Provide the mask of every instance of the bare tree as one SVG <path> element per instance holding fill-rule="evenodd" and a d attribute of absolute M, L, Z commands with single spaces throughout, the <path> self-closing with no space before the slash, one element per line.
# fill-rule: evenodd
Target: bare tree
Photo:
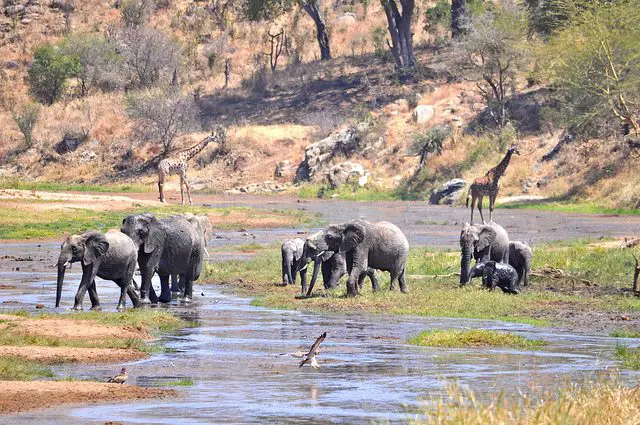
<path fill-rule="evenodd" d="M 390 48 L 398 69 L 405 69 L 415 66 L 415 60 L 413 50 L 412 20 L 415 6 L 415 0 L 380 0 L 387 18 L 388 28 L 391 40 Z"/>
<path fill-rule="evenodd" d="M 147 90 L 127 97 L 127 115 L 138 124 L 138 132 L 142 139 L 157 139 L 162 145 L 164 154 L 168 153 L 172 148 L 175 138 L 181 134 L 197 128 L 199 124 L 199 112 L 191 96 L 181 94 L 177 89 L 171 87 L 165 90 Z"/>
<path fill-rule="evenodd" d="M 277 68 L 278 60 L 282 52 L 285 37 L 284 32 L 283 27 L 279 32 L 275 34 L 271 34 L 271 32 L 267 32 L 270 40 L 270 53 L 268 54 L 270 62 L 271 71 L 274 72 Z"/>
<path fill-rule="evenodd" d="M 18 127 L 24 138 L 25 146 L 29 149 L 33 144 L 33 139 L 32 137 L 33 131 L 38 121 L 40 114 L 40 105 L 33 103 L 27 103 L 18 108 L 13 108 L 12 113 L 12 118 Z"/>

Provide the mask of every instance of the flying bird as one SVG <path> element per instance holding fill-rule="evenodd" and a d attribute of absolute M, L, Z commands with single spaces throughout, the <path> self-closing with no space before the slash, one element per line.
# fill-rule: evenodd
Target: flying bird
<path fill-rule="evenodd" d="M 304 357 L 299 366 L 302 367 L 305 363 L 309 363 L 312 368 L 317 369 L 319 366 L 316 357 L 320 353 L 319 348 L 320 344 L 323 342 L 327 335 L 327 333 L 325 332 L 319 336 L 315 341 L 311 347 L 308 353 L 304 355 Z"/>
<path fill-rule="evenodd" d="M 127 371 L 125 367 L 123 367 L 118 375 L 115 376 L 109 379 L 107 382 L 110 383 L 124 384 L 128 378 L 128 376 Z"/>

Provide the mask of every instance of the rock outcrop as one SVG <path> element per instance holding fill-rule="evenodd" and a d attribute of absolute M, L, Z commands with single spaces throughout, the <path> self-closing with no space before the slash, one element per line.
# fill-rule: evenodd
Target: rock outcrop
<path fill-rule="evenodd" d="M 434 190 L 431 195 L 429 200 L 429 204 L 436 205 L 441 204 L 446 205 L 450 205 L 455 203 L 459 196 L 458 192 L 465 187 L 466 183 L 464 179 L 452 179 L 444 184 L 441 188 Z"/>
<path fill-rule="evenodd" d="M 368 175 L 364 167 L 360 164 L 352 162 L 342 162 L 331 167 L 326 176 L 328 181 L 332 188 L 337 188 L 350 181 L 357 181 L 358 185 L 362 187 L 368 182 Z"/>

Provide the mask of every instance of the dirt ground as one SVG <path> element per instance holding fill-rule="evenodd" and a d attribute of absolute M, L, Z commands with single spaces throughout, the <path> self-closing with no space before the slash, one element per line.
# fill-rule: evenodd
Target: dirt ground
<path fill-rule="evenodd" d="M 128 349 L 87 348 L 24 346 L 0 346 L 0 357 L 5 356 L 11 356 L 23 358 L 27 360 L 45 363 L 58 363 L 62 362 L 85 363 L 105 363 L 126 362 L 138 360 L 148 356 L 144 353 L 138 350 Z"/>
<path fill-rule="evenodd" d="M 130 401 L 139 399 L 175 397 L 178 392 L 171 390 L 157 389 L 126 385 L 79 381 L 32 381 L 28 382 L 8 381 L 0 381 L 0 414 L 13 413 L 75 403 L 92 404 L 99 402 L 108 402 L 124 400 Z"/>

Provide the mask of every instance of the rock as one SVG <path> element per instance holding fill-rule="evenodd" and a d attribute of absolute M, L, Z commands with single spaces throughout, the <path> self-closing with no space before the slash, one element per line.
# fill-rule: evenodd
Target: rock
<path fill-rule="evenodd" d="M 537 181 L 536 186 L 539 188 L 546 186 L 548 184 L 548 180 L 545 176 Z"/>
<path fill-rule="evenodd" d="M 423 124 L 428 122 L 434 117 L 435 113 L 434 107 L 430 105 L 418 105 L 415 109 L 413 113 L 414 118 L 418 124 Z"/>
<path fill-rule="evenodd" d="M 454 203 L 457 198 L 457 192 L 464 188 L 466 184 L 465 180 L 461 179 L 452 179 L 444 184 L 441 188 L 433 191 L 431 195 L 429 200 L 429 204 L 434 205 L 442 204 L 445 205 L 450 205 Z"/>
<path fill-rule="evenodd" d="M 14 5 L 12 6 L 8 6 L 4 8 L 5 14 L 10 17 L 24 14 L 25 10 L 25 6 L 23 5 Z"/>
<path fill-rule="evenodd" d="M 348 158 L 356 154 L 361 154 L 364 152 L 370 152 L 373 145 L 379 146 L 384 144 L 384 139 L 381 143 L 379 138 L 371 137 L 364 137 L 369 128 L 369 124 L 365 123 L 361 123 L 340 132 L 331 134 L 331 135 L 317 142 L 308 145 L 305 152 L 303 161 L 299 164 L 295 174 L 294 183 L 298 183 L 306 181 L 313 181 L 316 176 L 323 176 L 330 166 L 335 157 Z"/>
<path fill-rule="evenodd" d="M 5 68 L 8 69 L 15 69 L 19 68 L 19 65 L 17 61 L 7 61 L 5 64 Z"/>
<path fill-rule="evenodd" d="M 36 304 L 35 307 L 37 309 L 44 309 L 45 307 L 45 305 L 41 304 Z"/>
<path fill-rule="evenodd" d="M 361 164 L 350 162 L 345 162 L 334 165 L 327 174 L 327 179 L 333 189 L 337 188 L 348 182 L 352 176 L 357 178 L 358 184 L 362 186 L 367 183 L 367 179 L 362 180 L 366 175 L 365 169 Z"/>
<path fill-rule="evenodd" d="M 354 25 L 358 22 L 357 17 L 352 13 L 345 13 L 345 14 L 336 18 L 336 22 L 337 26 L 341 26 L 346 27 Z"/>
<path fill-rule="evenodd" d="M 70 132 L 65 134 L 62 140 L 54 146 L 54 150 L 61 155 L 75 151 L 79 146 L 85 139 L 85 137 L 83 134 L 76 132 Z"/>
<path fill-rule="evenodd" d="M 24 18 L 21 20 L 21 24 L 26 25 L 30 24 L 31 22 L 31 20 L 27 18 Z"/>
<path fill-rule="evenodd" d="M 97 157 L 97 154 L 93 151 L 84 151 L 80 153 L 80 160 L 83 162 L 89 162 L 93 160 Z"/>

